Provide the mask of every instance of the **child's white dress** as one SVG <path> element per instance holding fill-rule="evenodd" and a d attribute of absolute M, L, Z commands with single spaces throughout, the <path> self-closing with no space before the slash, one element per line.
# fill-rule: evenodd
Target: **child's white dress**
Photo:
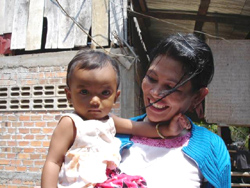
<path fill-rule="evenodd" d="M 72 113 L 73 114 L 65 114 L 63 117 L 67 116 L 71 118 L 75 125 L 77 131 L 75 140 L 73 144 L 66 154 L 65 156 L 65 160 L 61 168 L 59 175 L 58 183 L 58 187 L 72 187 L 76 188 L 85 187 L 94 187 L 96 183 L 100 183 L 107 180 L 106 171 L 107 168 L 112 170 L 116 168 L 119 163 L 121 158 L 119 152 L 119 148 L 121 143 L 120 140 L 114 137 L 115 133 L 116 133 L 114 123 L 112 118 L 110 117 L 106 120 L 84 120 L 76 114 Z"/>

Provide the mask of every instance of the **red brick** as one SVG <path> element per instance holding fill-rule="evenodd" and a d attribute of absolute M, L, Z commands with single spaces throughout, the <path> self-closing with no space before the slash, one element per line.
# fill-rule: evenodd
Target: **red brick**
<path fill-rule="evenodd" d="M 6 165 L 10 164 L 10 160 L 0 159 L 0 165 Z"/>
<path fill-rule="evenodd" d="M 16 167 L 14 166 L 10 166 L 6 165 L 5 168 L 6 171 L 15 171 L 16 169 Z"/>
<path fill-rule="evenodd" d="M 23 127 L 34 127 L 34 122 L 24 122 L 23 125 L 24 123 Z"/>
<path fill-rule="evenodd" d="M 66 76 L 66 72 L 58 72 L 57 74 L 56 72 L 56 77 L 58 77 L 65 78 Z"/>
<path fill-rule="evenodd" d="M 5 141 L 0 141 L 0 146 L 6 146 L 7 144 L 7 142 Z"/>
<path fill-rule="evenodd" d="M 31 118 L 29 117 L 31 116 L 21 115 L 19 118 L 20 121 L 30 121 Z"/>
<path fill-rule="evenodd" d="M 50 72 L 47 72 L 46 71 L 45 76 L 46 79 L 54 77 L 52 76 L 54 75 Z"/>
<path fill-rule="evenodd" d="M 46 160 L 47 155 L 42 155 L 42 159 L 45 160 Z"/>
<path fill-rule="evenodd" d="M 46 122 L 35 122 L 35 127 L 45 127 L 46 126 Z"/>
<path fill-rule="evenodd" d="M 48 84 L 48 80 L 46 79 L 40 79 L 38 84 L 42 85 L 47 84 Z"/>
<path fill-rule="evenodd" d="M 12 127 L 22 127 L 22 122 L 12 122 Z"/>
<path fill-rule="evenodd" d="M 35 135 L 35 139 L 37 140 L 41 140 L 45 139 L 45 135 Z"/>
<path fill-rule="evenodd" d="M 31 154 L 30 157 L 30 159 L 40 159 L 41 157 L 41 155 L 39 154 Z"/>
<path fill-rule="evenodd" d="M 9 115 L 8 118 L 9 121 L 18 121 L 18 117 L 17 116 L 13 116 Z"/>
<path fill-rule="evenodd" d="M 57 123 L 58 122 L 62 115 L 56 115 L 55 118 L 56 121 L 57 119 Z"/>
<path fill-rule="evenodd" d="M 58 84 L 62 83 L 61 80 L 61 79 L 54 78 L 52 79 L 47 80 L 49 81 L 49 84 Z"/>
<path fill-rule="evenodd" d="M 43 128 L 43 133 L 47 134 L 50 133 L 52 134 L 54 130 L 53 128 Z"/>
<path fill-rule="evenodd" d="M 32 181 L 26 181 L 22 183 L 24 183 L 24 185 L 34 185 L 34 182 Z"/>
<path fill-rule="evenodd" d="M 9 185 L 5 188 L 20 188 L 18 186 L 10 185 Z"/>
<path fill-rule="evenodd" d="M 40 166 L 40 167 L 44 165 L 45 161 L 46 160 L 39 161 L 41 160 L 33 162 L 35 163 L 35 166 Z"/>
<path fill-rule="evenodd" d="M 20 83 L 23 85 L 37 85 L 38 84 L 38 80 L 24 80 Z"/>
<path fill-rule="evenodd" d="M 2 134 L 1 139 L 5 140 L 3 139 L 10 139 L 11 137 L 11 135 L 9 134 L 7 135 L 3 135 Z"/>
<path fill-rule="evenodd" d="M 43 120 L 54 120 L 54 116 L 48 115 L 44 115 L 43 118 Z"/>
<path fill-rule="evenodd" d="M 11 152 L 12 150 L 12 148 L 10 147 L 3 147 L 2 150 L 2 152 Z"/>
<path fill-rule="evenodd" d="M 10 138 L 17 140 L 15 139 L 19 140 L 22 140 L 23 136 L 24 135 L 14 135 Z"/>
<path fill-rule="evenodd" d="M 47 125 L 49 127 L 53 127 L 53 128 L 57 126 L 58 122 L 57 121 L 55 122 L 48 122 Z"/>
<path fill-rule="evenodd" d="M 43 147 L 49 147 L 50 143 L 50 141 L 44 141 L 43 143 Z"/>
<path fill-rule="evenodd" d="M 31 116 L 31 121 L 38 121 L 42 119 L 43 118 L 39 115 L 35 116 Z"/>
<path fill-rule="evenodd" d="M 19 133 L 24 134 L 26 134 L 30 132 L 30 129 L 28 128 L 19 128 L 18 131 L 19 129 Z"/>
<path fill-rule="evenodd" d="M 18 146 L 28 146 L 29 144 L 29 142 L 27 141 L 21 141 L 17 143 L 20 145 Z"/>
<path fill-rule="evenodd" d="M 19 159 L 30 159 L 30 154 L 26 153 L 19 153 L 18 156 Z"/>
<path fill-rule="evenodd" d="M 42 142 L 40 141 L 31 141 L 30 144 L 31 142 L 31 146 L 42 146 Z"/>
<path fill-rule="evenodd" d="M 45 78 L 43 71 L 42 73 L 39 73 L 39 80 Z"/>
<path fill-rule="evenodd" d="M 24 136 L 24 139 L 33 140 L 34 139 L 34 135 L 28 135 Z"/>
<path fill-rule="evenodd" d="M 24 160 L 22 161 L 24 166 L 33 166 L 34 162 L 33 160 Z"/>
<path fill-rule="evenodd" d="M 18 166 L 16 169 L 17 172 L 25 172 L 27 169 L 27 167 L 23 166 Z"/>
<path fill-rule="evenodd" d="M 12 152 L 17 153 L 17 154 L 22 152 L 23 150 L 23 148 L 18 147 L 14 147 L 13 149 L 12 147 Z"/>
<path fill-rule="evenodd" d="M 11 160 L 10 163 L 11 161 L 11 165 L 16 166 L 20 166 L 21 164 L 21 160 Z"/>
<path fill-rule="evenodd" d="M 47 153 L 47 149 L 45 148 L 37 148 L 36 151 L 36 153 Z"/>
<path fill-rule="evenodd" d="M 15 133 L 16 131 L 16 129 L 14 128 L 8 128 L 7 131 L 9 133 Z"/>
<path fill-rule="evenodd" d="M 2 153 L 0 153 L 0 158 L 6 158 L 6 155 L 8 154 Z"/>
<path fill-rule="evenodd" d="M 33 148 L 25 148 L 23 149 L 24 153 L 34 153 L 35 149 Z"/>
<path fill-rule="evenodd" d="M 7 144 L 9 146 L 17 146 L 17 143 L 14 141 L 8 141 Z"/>
<path fill-rule="evenodd" d="M 31 129 L 31 133 L 40 133 L 41 131 L 41 129 L 33 128 Z"/>
<path fill-rule="evenodd" d="M 7 158 L 10 159 L 12 159 L 16 157 L 16 154 L 12 153 L 8 153 L 10 154 L 7 154 Z"/>
<path fill-rule="evenodd" d="M 40 168 L 36 167 L 31 167 L 28 169 L 32 172 L 39 172 L 40 170 Z"/>
<path fill-rule="evenodd" d="M 18 179 L 15 179 L 11 181 L 13 182 L 11 183 L 15 184 L 19 184 L 19 186 L 22 182 L 22 181 Z"/>

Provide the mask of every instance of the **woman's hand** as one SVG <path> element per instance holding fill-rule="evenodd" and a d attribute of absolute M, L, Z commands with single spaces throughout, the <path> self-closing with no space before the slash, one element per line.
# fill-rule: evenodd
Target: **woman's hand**
<path fill-rule="evenodd" d="M 187 117 L 184 115 L 180 113 L 173 118 L 169 124 L 159 123 L 156 127 L 158 133 L 161 138 L 174 137 L 182 134 L 186 132 L 186 131 L 191 129 L 191 124 Z"/>

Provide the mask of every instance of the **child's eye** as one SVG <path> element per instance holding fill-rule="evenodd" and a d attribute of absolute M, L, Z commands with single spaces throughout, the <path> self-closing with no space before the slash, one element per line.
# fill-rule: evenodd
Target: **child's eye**
<path fill-rule="evenodd" d="M 80 93 L 84 95 L 87 95 L 88 93 L 88 91 L 86 90 L 81 90 Z"/>
<path fill-rule="evenodd" d="M 112 93 L 108 90 L 104 90 L 102 93 L 102 95 L 103 95 L 107 96 L 111 94 Z"/>
<path fill-rule="evenodd" d="M 152 77 L 148 75 L 146 75 L 147 79 L 151 82 L 157 82 L 157 80 Z"/>

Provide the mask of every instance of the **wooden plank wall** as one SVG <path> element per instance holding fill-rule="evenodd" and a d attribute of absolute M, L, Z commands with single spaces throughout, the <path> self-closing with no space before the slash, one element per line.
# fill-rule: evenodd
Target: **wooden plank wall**
<path fill-rule="evenodd" d="M 47 31 L 45 47 L 47 49 L 68 49 L 76 47 L 83 47 L 87 45 L 88 34 L 92 31 L 92 36 L 98 43 L 104 47 L 108 46 L 110 41 L 119 44 L 116 37 L 119 36 L 119 41 L 126 41 L 127 28 L 126 24 L 127 16 L 127 0 L 17 0 L 0 0 L 0 19 L 1 23 L 0 28 L 0 35 L 8 33 L 12 33 L 11 46 L 11 50 L 20 49 L 24 49 L 27 51 L 41 49 L 42 34 L 44 25 L 44 19 L 47 19 Z M 80 25 L 80 29 L 67 15 L 71 16 Z"/>
<path fill-rule="evenodd" d="M 250 127 L 250 102 L 249 98 L 250 94 L 250 66 L 249 62 L 250 56 L 250 43 L 246 40 L 229 40 L 225 41 L 221 40 L 209 40 L 208 43 L 212 50 L 214 55 L 215 72 L 214 77 L 209 87 L 209 93 L 205 101 L 205 115 L 207 122 L 212 123 L 231 125 L 246 126 Z"/>

